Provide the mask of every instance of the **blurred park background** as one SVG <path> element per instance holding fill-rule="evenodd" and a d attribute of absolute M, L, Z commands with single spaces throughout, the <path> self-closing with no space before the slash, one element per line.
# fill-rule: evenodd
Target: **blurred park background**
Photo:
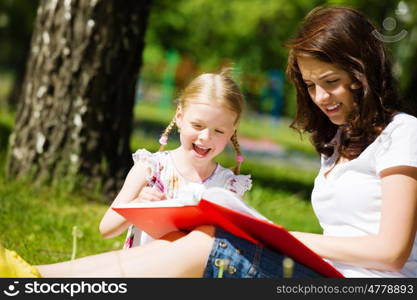
<path fill-rule="evenodd" d="M 104 241 L 98 233 L 98 224 L 110 202 L 119 189 L 131 164 L 131 153 L 140 147 L 157 152 L 159 136 L 172 117 L 175 107 L 174 99 L 190 80 L 202 72 L 219 71 L 222 66 L 233 66 L 233 76 L 244 91 L 247 104 L 239 135 L 242 151 L 246 158 L 241 173 L 252 175 L 253 187 L 245 199 L 267 217 L 291 230 L 317 232 L 321 231 L 310 205 L 310 195 L 319 165 L 319 158 L 310 144 L 307 135 L 300 135 L 289 128 L 295 109 L 295 91 L 285 77 L 287 50 L 283 45 L 294 33 L 299 23 L 310 10 L 319 5 L 355 7 L 369 17 L 385 38 L 393 58 L 395 74 L 404 97 L 415 101 L 417 74 L 417 3 L 413 0 L 354 0 L 350 1 L 286 0 L 157 0 L 149 1 L 123 0 L 0 0 L 0 243 L 16 250 L 32 263 L 41 264 L 69 259 L 74 251 L 73 243 L 78 240 L 77 257 L 122 247 L 123 236 Z M 234 166 L 233 150 L 229 149 L 217 159 L 226 166 Z M 179 142 L 173 138 L 167 148 L 174 148 Z"/>

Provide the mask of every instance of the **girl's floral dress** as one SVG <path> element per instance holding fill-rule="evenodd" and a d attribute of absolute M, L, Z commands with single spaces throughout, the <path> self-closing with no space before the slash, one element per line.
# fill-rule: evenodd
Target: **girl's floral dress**
<path fill-rule="evenodd" d="M 218 164 L 214 172 L 203 182 L 194 182 L 186 179 L 179 173 L 171 156 L 171 151 L 151 153 L 144 149 L 139 149 L 133 155 L 134 163 L 141 162 L 147 169 L 146 174 L 149 186 L 155 186 L 164 193 L 167 199 L 185 197 L 189 198 L 191 194 L 193 198 L 200 199 L 203 192 L 207 189 L 213 187 L 222 187 L 235 193 L 242 198 L 245 192 L 251 188 L 252 183 L 250 175 L 235 175 L 232 170 L 225 168 Z M 131 224 L 128 231 L 124 246 L 125 249 L 144 244 L 153 240 L 150 236 L 140 230 Z"/>

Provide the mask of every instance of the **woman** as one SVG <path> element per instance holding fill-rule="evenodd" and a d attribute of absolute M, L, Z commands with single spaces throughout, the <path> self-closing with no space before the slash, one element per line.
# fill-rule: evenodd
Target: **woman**
<path fill-rule="evenodd" d="M 417 246 L 416 239 L 417 215 L 417 119 L 407 114 L 402 113 L 384 43 L 374 36 L 375 29 L 369 21 L 355 10 L 343 8 L 314 9 L 307 17 L 297 36 L 288 45 L 290 52 L 287 72 L 297 90 L 297 114 L 292 126 L 303 131 L 310 132 L 313 145 L 322 156 L 322 164 L 312 194 L 312 205 L 324 231 L 323 235 L 294 232 L 295 236 L 321 256 L 330 260 L 338 270 L 348 277 L 400 276 L 417 277 Z"/>
<path fill-rule="evenodd" d="M 396 91 L 390 63 L 383 43 L 373 35 L 375 28 L 362 14 L 350 8 L 319 8 L 312 11 L 306 18 L 295 38 L 287 45 L 290 49 L 287 73 L 297 89 L 297 114 L 292 126 L 297 129 L 311 133 L 312 142 L 322 157 L 322 165 L 315 182 L 312 198 L 313 207 L 324 230 L 323 234 L 292 232 L 298 239 L 332 264 L 346 277 L 417 277 L 417 119 L 402 112 Z M 227 261 L 229 267 L 223 277 L 278 277 L 282 275 L 282 255 L 262 248 L 210 226 L 202 226 L 188 234 L 176 232 L 144 246 L 92 256 L 69 262 L 38 267 L 42 276 L 87 276 L 202 277 L 216 277 L 220 268 L 219 261 Z M 314 277 L 320 275 L 297 263 L 294 277 Z"/>

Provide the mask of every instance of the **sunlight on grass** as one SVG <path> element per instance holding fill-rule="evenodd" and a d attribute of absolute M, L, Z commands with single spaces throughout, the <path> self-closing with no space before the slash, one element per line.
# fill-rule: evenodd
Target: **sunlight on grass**
<path fill-rule="evenodd" d="M 52 263 L 70 259 L 72 248 L 72 227 L 77 226 L 83 234 L 79 240 L 77 257 L 98 253 L 122 247 L 123 236 L 108 240 L 102 238 L 99 233 L 98 226 L 100 220 L 108 206 L 102 203 L 88 201 L 79 195 L 67 193 L 59 188 L 36 187 L 27 182 L 21 181 L 6 182 L 3 178 L 0 182 L 0 226 L 2 230 L 0 234 L 0 240 L 5 247 L 9 247 L 16 251 L 33 264 Z"/>
<path fill-rule="evenodd" d="M 266 217 L 275 223 L 285 227 L 288 230 L 304 231 L 308 232 L 321 233 L 322 231 L 320 226 L 312 210 L 310 203 L 306 201 L 299 196 L 298 195 L 283 191 L 278 191 L 274 189 L 255 186 L 248 192 L 246 199 L 245 200 L 254 207 Z"/>

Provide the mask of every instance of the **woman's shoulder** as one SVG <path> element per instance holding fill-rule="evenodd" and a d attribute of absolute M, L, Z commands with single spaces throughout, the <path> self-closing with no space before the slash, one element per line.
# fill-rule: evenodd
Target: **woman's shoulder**
<path fill-rule="evenodd" d="M 397 142 L 402 141 L 405 143 L 412 142 L 412 140 L 417 139 L 417 118 L 407 113 L 399 112 L 394 115 L 391 121 L 385 128 L 381 133 L 377 140 L 379 144 L 386 142 L 392 142 L 393 140 Z"/>
<path fill-rule="evenodd" d="M 394 115 L 391 122 L 389 123 L 387 127 L 386 126 L 387 131 L 391 131 L 398 127 L 413 128 L 417 128 L 417 118 L 414 116 L 403 112 L 399 112 Z"/>
<path fill-rule="evenodd" d="M 391 121 L 385 128 L 381 133 L 376 141 L 383 142 L 387 140 L 392 140 L 392 138 L 403 140 L 408 138 L 410 136 L 417 136 L 417 118 L 409 114 L 401 112 L 397 112 L 393 117 Z"/>
<path fill-rule="evenodd" d="M 375 142 L 375 155 L 376 169 L 378 173 L 382 170 L 386 168 L 403 165 L 404 166 L 410 166 L 417 167 L 417 118 L 411 115 L 404 113 L 397 113 Z"/>

